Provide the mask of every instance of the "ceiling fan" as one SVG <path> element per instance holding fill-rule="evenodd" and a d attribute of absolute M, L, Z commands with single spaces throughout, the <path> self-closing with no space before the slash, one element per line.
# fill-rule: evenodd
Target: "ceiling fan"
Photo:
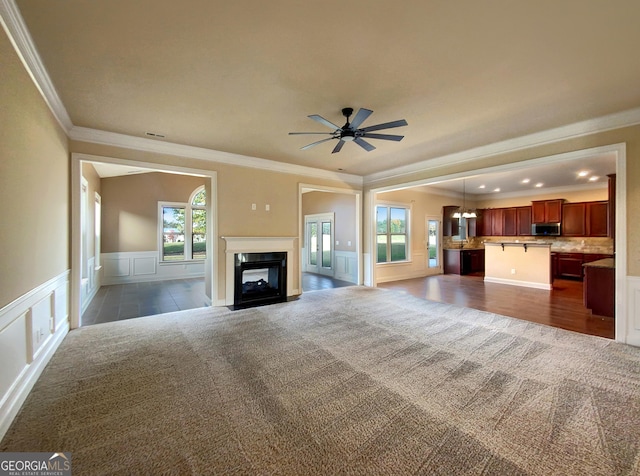
<path fill-rule="evenodd" d="M 358 127 L 374 112 L 371 110 L 360 108 L 351 123 L 349 119 L 353 112 L 353 108 L 342 108 L 342 113 L 346 118 L 346 124 L 340 127 L 318 115 L 309 115 L 308 117 L 332 129 L 332 132 L 290 132 L 289 135 L 317 134 L 327 135 L 331 135 L 331 137 L 314 142 L 301 148 L 303 151 L 320 144 L 337 138 L 338 142 L 331 153 L 336 153 L 340 151 L 345 142 L 354 142 L 367 151 L 371 151 L 376 148 L 363 138 L 398 141 L 402 140 L 404 136 L 387 134 L 372 134 L 371 132 L 379 130 L 405 126 L 409 124 L 404 119 L 376 125 L 360 128 Z"/>

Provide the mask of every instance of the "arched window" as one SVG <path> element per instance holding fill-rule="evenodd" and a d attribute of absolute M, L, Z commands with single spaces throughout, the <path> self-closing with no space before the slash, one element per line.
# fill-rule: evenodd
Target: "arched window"
<path fill-rule="evenodd" d="M 204 260 L 206 256 L 206 232 L 207 228 L 206 215 L 206 192 L 204 186 L 200 186 L 191 195 L 188 203 L 159 202 L 159 214 L 161 253 L 160 259 L 164 262 L 169 262 L 195 260 Z"/>

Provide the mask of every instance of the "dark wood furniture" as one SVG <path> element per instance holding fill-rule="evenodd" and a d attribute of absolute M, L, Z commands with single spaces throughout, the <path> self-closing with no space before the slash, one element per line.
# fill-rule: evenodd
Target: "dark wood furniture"
<path fill-rule="evenodd" d="M 443 236 L 457 236 L 459 233 L 459 219 L 453 218 L 453 214 L 461 207 L 455 206 L 443 206 Z"/>
<path fill-rule="evenodd" d="M 443 254 L 444 262 L 444 274 L 458 274 L 462 275 L 484 271 L 484 253 L 485 255 L 484 249 L 445 249 Z"/>
<path fill-rule="evenodd" d="M 571 252 L 572 253 L 555 252 L 551 252 L 553 278 L 570 278 L 583 279 L 584 273 L 584 264 L 589 263 L 607 258 L 612 258 L 613 256 L 609 254 Z"/>
<path fill-rule="evenodd" d="M 565 200 L 559 199 L 553 199 L 555 200 L 532 201 L 532 223 L 557 223 L 562 221 L 562 205 Z"/>
<path fill-rule="evenodd" d="M 583 299 L 585 307 L 590 310 L 593 314 L 601 316 L 614 317 L 615 313 L 615 267 L 613 258 L 609 258 L 591 262 L 584 265 L 584 274 Z"/>

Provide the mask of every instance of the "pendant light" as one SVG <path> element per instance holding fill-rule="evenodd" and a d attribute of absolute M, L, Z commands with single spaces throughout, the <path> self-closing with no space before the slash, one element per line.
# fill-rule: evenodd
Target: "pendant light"
<path fill-rule="evenodd" d="M 459 219 L 461 217 L 466 219 L 471 218 L 477 218 L 477 214 L 476 214 L 475 210 L 466 208 L 466 183 L 464 178 L 463 181 L 463 206 L 456 211 L 451 217 Z"/>

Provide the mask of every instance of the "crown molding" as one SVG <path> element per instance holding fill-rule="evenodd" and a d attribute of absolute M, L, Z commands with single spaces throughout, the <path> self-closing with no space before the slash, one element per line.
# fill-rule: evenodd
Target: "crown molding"
<path fill-rule="evenodd" d="M 34 43 L 14 0 L 0 0 L 0 21 L 23 65 L 58 122 L 68 135 L 73 126 L 72 122 L 41 60 Z"/>
<path fill-rule="evenodd" d="M 496 155 L 534 147 L 606 131 L 640 124 L 640 108 L 636 108 L 625 111 L 595 118 L 544 131 L 490 144 L 443 156 L 367 175 L 364 178 L 364 185 L 370 185 L 383 181 L 393 179 L 401 179 L 424 170 L 476 161 L 480 159 Z"/>
<path fill-rule="evenodd" d="M 273 171 L 283 173 L 337 181 L 361 187 L 363 183 L 363 177 L 356 175 L 336 172 L 310 167 L 264 159 L 174 143 L 81 127 L 73 126 L 68 136 L 73 140 L 155 153 L 202 160 L 211 162 Z"/>

